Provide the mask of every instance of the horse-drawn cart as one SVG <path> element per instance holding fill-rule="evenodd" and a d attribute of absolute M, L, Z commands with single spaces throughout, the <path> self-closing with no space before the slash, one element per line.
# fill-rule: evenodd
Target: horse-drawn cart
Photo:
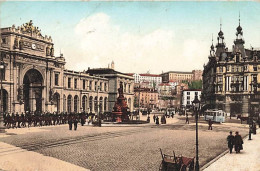
<path fill-rule="evenodd" d="M 175 152 L 173 150 L 173 156 L 165 154 L 163 154 L 161 148 L 160 150 L 162 158 L 162 161 L 160 165 L 159 171 L 192 171 L 194 170 L 194 158 L 190 158 L 182 156 L 178 156 L 178 157 L 175 156 Z"/>

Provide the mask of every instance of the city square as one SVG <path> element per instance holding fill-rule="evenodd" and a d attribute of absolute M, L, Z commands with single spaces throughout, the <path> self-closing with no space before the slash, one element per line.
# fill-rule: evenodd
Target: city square
<path fill-rule="evenodd" d="M 113 2 L 80 1 L 76 2 L 30 2 L 26 1 L 16 2 L 1 2 L 0 58 L 0 170 L 120 170 L 152 170 L 169 171 L 204 170 L 208 171 L 221 170 L 260 170 L 260 164 L 257 160 L 260 140 L 259 134 L 260 120 L 260 48 L 259 15 L 260 7 L 258 2 L 181 2 L 173 1 L 163 2 L 159 1 Z"/>
<path fill-rule="evenodd" d="M 124 125 L 120 126 L 105 124 L 101 127 L 93 127 L 89 125 L 80 126 L 77 131 L 70 132 L 67 125 L 36 128 L 20 128 L 25 133 L 14 135 L 17 130 L 13 130 L 14 133 L 6 137 L 1 138 L 1 141 L 19 147 L 42 154 L 45 156 L 50 156 L 65 161 L 90 170 L 158 170 L 161 162 L 160 147 L 165 153 L 172 154 L 173 149 L 177 155 L 189 156 L 191 157 L 195 156 L 195 138 L 194 131 L 195 127 L 194 118 L 190 120 L 190 124 L 185 124 L 185 117 L 174 116 L 176 117 L 167 119 L 170 124 L 156 126 L 155 123 L 136 125 Z M 241 135 L 244 136 L 248 133 L 248 126 L 240 124 L 238 120 L 233 119 L 236 123 L 226 123 L 222 125 L 213 125 L 213 130 L 208 130 L 208 124 L 201 119 L 199 129 L 200 164 L 202 166 L 226 150 L 226 134 L 231 130 L 235 131 L 239 130 Z M 31 130 L 38 129 L 35 131 Z"/>

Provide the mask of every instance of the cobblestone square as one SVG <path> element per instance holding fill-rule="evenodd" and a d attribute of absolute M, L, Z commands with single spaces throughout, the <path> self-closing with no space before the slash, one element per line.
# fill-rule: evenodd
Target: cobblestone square
<path fill-rule="evenodd" d="M 155 124 L 129 125 L 116 126 L 107 124 L 102 127 L 82 126 L 76 131 L 68 131 L 68 125 L 34 128 L 30 128 L 32 130 L 25 134 L 19 134 L 1 138 L 0 141 L 4 142 L 49 156 L 92 170 L 158 170 L 161 161 L 160 148 L 167 154 L 172 155 L 174 150 L 177 155 L 181 155 L 189 157 L 195 157 L 195 124 L 191 117 L 190 124 L 185 125 L 184 117 L 166 119 L 170 124 L 156 126 Z M 226 138 L 230 130 L 239 131 L 242 136 L 246 136 L 248 129 L 245 124 L 231 123 L 217 124 L 213 125 L 213 130 L 207 130 L 207 125 L 201 118 L 199 126 L 199 153 L 200 165 L 202 166 L 227 149 Z M 34 129 L 38 129 L 38 131 L 31 131 Z M 29 128 L 21 128 L 25 130 Z"/>

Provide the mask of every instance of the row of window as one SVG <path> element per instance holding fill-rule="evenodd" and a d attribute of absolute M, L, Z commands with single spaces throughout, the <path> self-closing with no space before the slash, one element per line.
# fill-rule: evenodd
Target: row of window
<path fill-rule="evenodd" d="M 241 72 L 248 71 L 248 66 L 247 65 L 243 66 L 233 66 L 235 65 L 231 66 L 228 65 L 226 68 L 227 72 L 231 72 L 229 71 L 234 72 Z M 253 71 L 257 71 L 258 70 L 257 65 L 254 65 L 253 67 Z M 219 72 L 223 72 L 223 68 L 225 67 L 221 66 L 219 68 Z"/>

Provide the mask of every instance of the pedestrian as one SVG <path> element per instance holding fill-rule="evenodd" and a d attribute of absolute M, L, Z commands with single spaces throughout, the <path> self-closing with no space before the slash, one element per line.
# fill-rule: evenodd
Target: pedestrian
<path fill-rule="evenodd" d="M 230 135 L 227 137 L 228 145 L 229 150 L 230 148 L 230 153 L 232 153 L 232 151 L 234 144 L 234 136 L 232 135 L 232 131 L 230 131 Z"/>
<path fill-rule="evenodd" d="M 155 113 L 153 116 L 154 123 L 156 119 Z"/>
<path fill-rule="evenodd" d="M 243 142 L 241 135 L 240 136 L 238 131 L 234 134 L 236 134 L 234 138 L 234 142 L 235 148 L 236 153 L 240 153 L 240 150 L 243 150 L 243 144 L 242 146 Z"/>
<path fill-rule="evenodd" d="M 72 130 L 72 124 L 73 120 L 72 119 L 72 115 L 70 113 L 68 117 L 69 130 Z"/>
<path fill-rule="evenodd" d="M 148 122 L 150 123 L 150 116 L 148 114 L 147 121 Z"/>
<path fill-rule="evenodd" d="M 212 126 L 213 122 L 212 123 L 211 119 L 209 119 L 208 123 L 209 127 L 208 125 L 208 130 L 212 130 Z"/>
<path fill-rule="evenodd" d="M 185 124 L 187 124 L 188 123 L 189 125 L 189 118 L 187 113 L 186 115 L 186 120 Z"/>
<path fill-rule="evenodd" d="M 77 130 L 78 118 L 76 113 L 73 118 L 74 128 L 75 132 Z"/>
<path fill-rule="evenodd" d="M 156 120 L 156 125 L 159 125 L 159 117 L 157 115 Z"/>

